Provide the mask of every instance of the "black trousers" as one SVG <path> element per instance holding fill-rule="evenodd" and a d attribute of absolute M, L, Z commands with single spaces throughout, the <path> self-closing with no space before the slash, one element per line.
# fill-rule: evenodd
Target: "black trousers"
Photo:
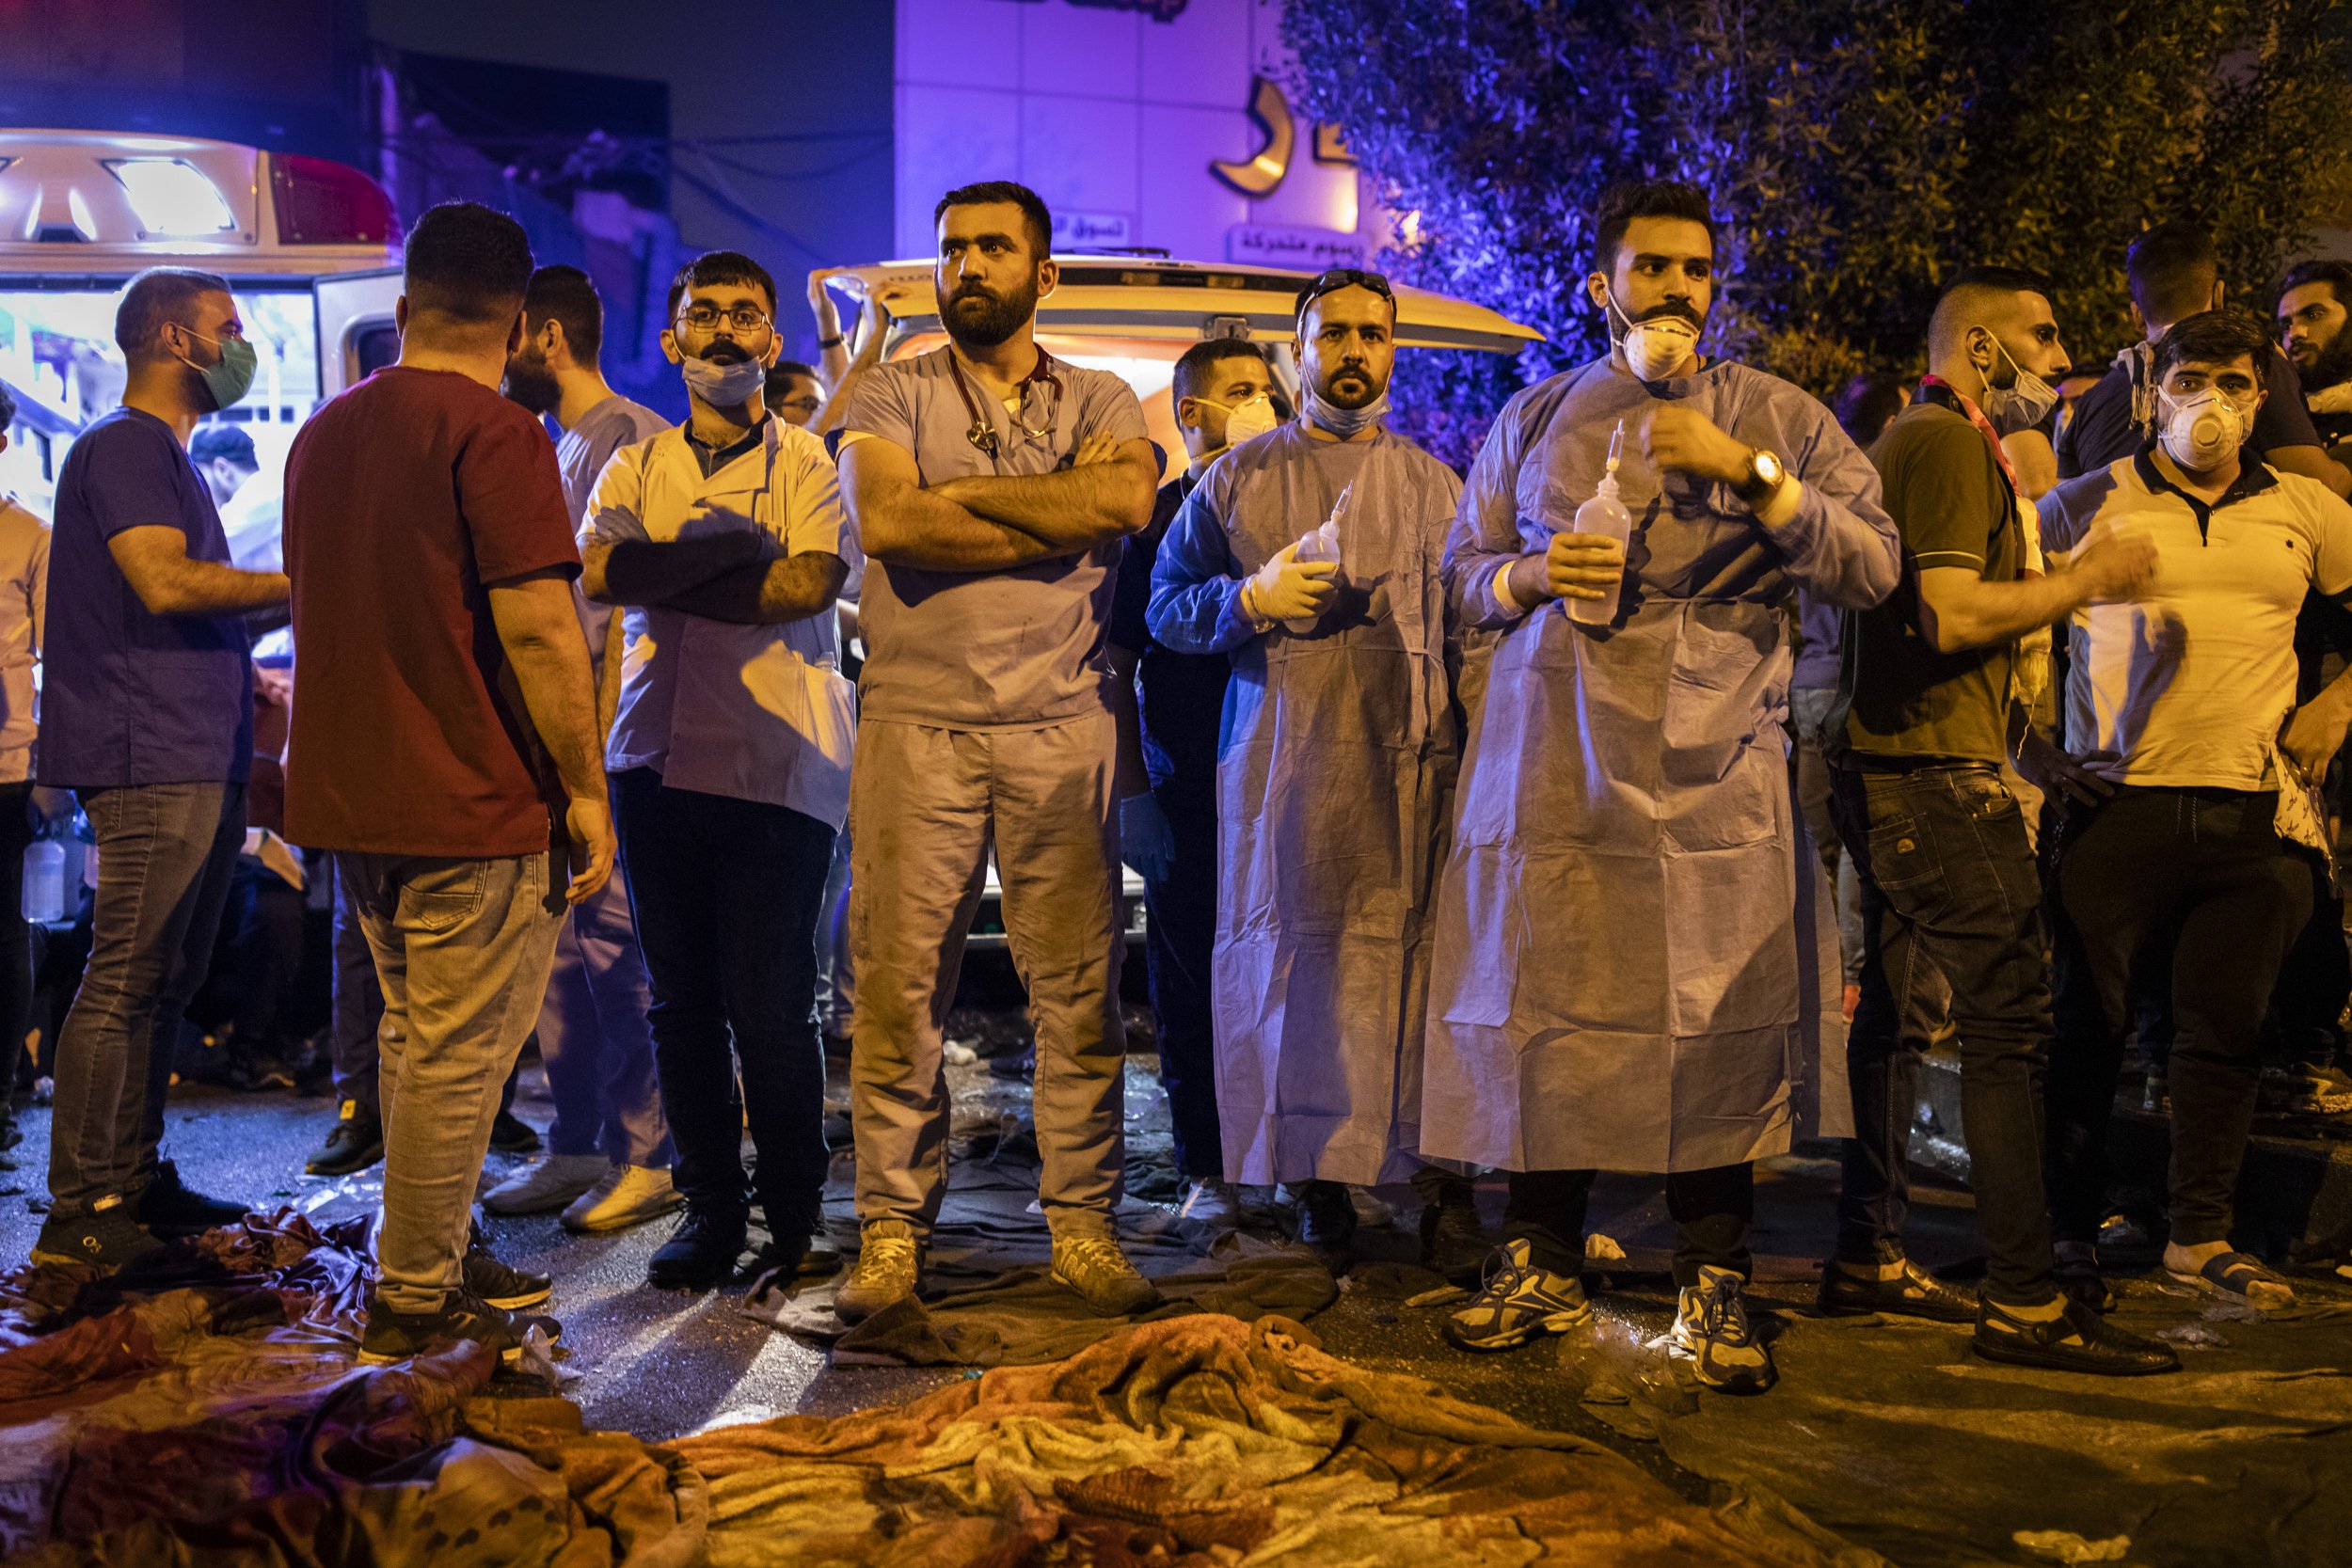
<path fill-rule="evenodd" d="M 30 929 L 22 912 L 24 858 L 35 837 L 30 806 L 32 782 L 0 784 L 0 1115 L 9 1108 L 29 1026 L 34 992 L 34 980 Z M 68 909 L 77 889 L 68 889 Z"/>
<path fill-rule="evenodd" d="M 1146 881 L 1148 984 L 1158 1032 L 1162 1083 L 1169 1101 L 1174 1156 L 1180 1174 L 1193 1180 L 1223 1177 L 1222 1144 L 1216 1092 L 1211 974 L 1216 919 L 1218 870 L 1217 825 L 1214 784 L 1192 785 L 1169 783 L 1152 788 L 1171 827 L 1175 852 L 1167 878 Z"/>
<path fill-rule="evenodd" d="M 2215 789 L 2125 786 L 2097 807 L 2076 808 L 2064 818 L 2054 862 L 2058 1042 L 2049 1075 L 2048 1180 L 2058 1240 L 2087 1243 L 2095 1239 L 2107 1184 L 2105 1145 L 2136 979 L 2169 958 L 2176 1034 L 2171 1052 L 2171 1235 L 2182 1245 L 2227 1240 L 2238 1174 L 2256 1105 L 2263 1021 L 2285 953 L 2309 916 L 2313 887 L 2310 868 L 2276 833 L 2276 795 Z"/>
<path fill-rule="evenodd" d="M 1729 1269 L 1744 1277 L 1750 1273 L 1749 1239 L 1754 1209 L 1753 1165 L 1738 1164 L 1666 1174 L 1665 1190 L 1669 1211 L 1677 1227 L 1673 1271 L 1678 1287 L 1695 1287 L 1701 1265 Z M 1583 1268 L 1583 1242 L 1590 1192 L 1597 1171 L 1584 1170 L 1511 1172 L 1504 1221 L 1504 1237 L 1528 1242 L 1534 1262 L 1552 1272 L 1575 1276 Z"/>
<path fill-rule="evenodd" d="M 638 767 L 612 775 L 614 816 L 652 1000 L 648 1014 L 660 1084 L 676 1150 L 673 1180 L 691 1208 L 732 1222 L 746 1218 L 755 1190 L 772 1233 L 805 1238 L 817 1229 L 828 1156 L 822 1130 L 825 1064 L 816 1016 L 816 929 L 834 834 L 823 822 L 783 806 L 668 787 L 653 768 Z M 741 1134 L 747 1119 L 758 1160 L 748 1175 L 740 1158 Z"/>
<path fill-rule="evenodd" d="M 1996 1301 L 2030 1307 L 2054 1294 L 2052 1237 L 2042 1182 L 2042 1090 L 2052 1025 L 2039 875 L 2019 803 L 1990 763 L 1881 771 L 1839 769 L 1831 797 L 1840 833 L 1860 872 L 1865 935 L 1860 1000 L 1847 1046 L 1856 1133 L 1845 1147 L 1836 1250 L 1848 1261 L 1873 1262 L 1900 1258 L 1909 1191 L 1908 1152 L 1922 1059 L 1947 993 L 1961 1046 L 1963 1115 L 1979 1220 L 1990 1258 L 1985 1291 Z"/>

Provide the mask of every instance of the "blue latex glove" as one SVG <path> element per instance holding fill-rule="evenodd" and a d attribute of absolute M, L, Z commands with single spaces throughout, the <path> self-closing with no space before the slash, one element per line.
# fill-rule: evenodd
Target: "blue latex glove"
<path fill-rule="evenodd" d="M 1149 882 L 1164 881 L 1176 855 L 1172 829 L 1161 806 L 1152 795 L 1145 791 L 1120 800 L 1119 810 L 1123 860 Z"/>

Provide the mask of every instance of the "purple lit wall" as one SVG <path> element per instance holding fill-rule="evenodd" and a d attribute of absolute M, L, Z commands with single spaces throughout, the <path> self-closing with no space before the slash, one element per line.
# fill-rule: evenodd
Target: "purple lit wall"
<path fill-rule="evenodd" d="M 1279 102 L 1257 101 L 1273 122 L 1290 121 L 1289 156 L 1248 166 L 1270 138 L 1250 112 L 1255 80 L 1279 73 L 1280 0 L 897 0 L 895 93 L 895 241 L 900 257 L 930 254 L 932 203 L 943 191 L 977 179 L 1014 177 L 1037 188 L 1058 217 L 1057 247 L 1157 247 L 1184 260 L 1323 265 L 1369 249 L 1359 230 L 1375 214 L 1360 205 L 1355 166 L 1316 157 L 1315 124 Z M 1254 197 L 1212 172 L 1216 161 L 1235 165 L 1239 182 L 1263 190 Z"/>

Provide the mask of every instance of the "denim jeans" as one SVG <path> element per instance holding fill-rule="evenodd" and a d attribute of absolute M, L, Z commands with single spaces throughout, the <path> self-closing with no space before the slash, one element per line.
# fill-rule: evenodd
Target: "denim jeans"
<path fill-rule="evenodd" d="M 379 1035 L 381 1104 L 386 1149 L 377 1298 L 396 1313 L 432 1312 L 459 1285 L 474 1196 L 506 1081 L 538 1016 L 565 906 L 551 853 L 473 860 L 361 853 L 336 855 L 337 875 L 373 953 L 385 1005 Z"/>
<path fill-rule="evenodd" d="M 573 909 L 564 925 L 536 1034 L 557 1116 L 547 1139 L 549 1152 L 555 1156 L 602 1156 L 620 1164 L 668 1167 L 674 1157 L 656 1071 L 654 1046 L 648 1021 L 650 997 L 625 879 L 616 874 L 596 896 Z"/>
<path fill-rule="evenodd" d="M 1877 771 L 1841 768 L 1832 786 L 1840 834 L 1861 875 L 1865 935 L 1860 999 L 1847 1048 L 1856 1133 L 1846 1145 L 1837 1245 L 1839 1258 L 1864 1263 L 1899 1256 L 1908 1198 L 1908 1150 L 1921 1062 L 1947 991 L 1960 1043 L 1962 1112 L 1979 1221 L 1988 1251 L 1987 1295 L 2010 1305 L 2038 1305 L 2055 1292 L 2050 1226 L 2042 1175 L 2042 1089 L 2052 1028 L 2039 878 L 2020 805 L 1991 763 Z"/>
<path fill-rule="evenodd" d="M 1823 755 L 1819 736 L 1836 706 L 1838 693 L 1836 688 L 1792 687 L 1789 692 L 1790 726 L 1795 739 L 1791 756 L 1798 805 L 1822 861 L 1833 892 L 1841 952 L 1841 973 L 1848 985 L 1859 982 L 1864 939 L 1858 874 L 1852 857 L 1845 854 L 1830 803 L 1835 768 Z"/>
<path fill-rule="evenodd" d="M 2106 1196 L 2105 1143 L 2136 982 L 2169 958 L 2176 1031 L 2170 1054 L 2171 1238 L 2189 1247 L 2228 1239 L 2239 1170 L 2256 1106 L 2263 1022 L 2282 960 L 2310 914 L 2313 883 L 2309 861 L 2277 837 L 2275 793 L 2127 785 L 2095 807 L 2075 807 L 2063 819 L 2054 856 L 2058 1041 L 2049 1077 L 2049 1185 L 2059 1240 L 2095 1240 Z"/>
<path fill-rule="evenodd" d="M 1219 876 L 1217 825 L 1214 784 L 1188 785 L 1170 783 L 1152 786 L 1171 828 L 1175 852 L 1167 878 L 1146 881 L 1148 986 L 1157 1027 L 1162 1084 L 1169 1101 L 1174 1156 L 1179 1173 L 1189 1179 L 1222 1179 L 1223 1156 L 1216 1092 L 1211 978 Z"/>
<path fill-rule="evenodd" d="M 101 854 L 91 954 L 57 1043 L 49 1180 L 56 1218 L 80 1218 L 109 1199 L 133 1199 L 155 1175 L 177 1031 L 188 1002 L 205 976 L 245 831 L 245 785 L 221 782 L 115 787 L 79 792 Z"/>
<path fill-rule="evenodd" d="M 746 1219 L 755 1190 L 771 1233 L 806 1237 L 817 1227 L 828 1158 L 823 1131 L 824 1057 L 815 1015 L 816 925 L 835 834 L 823 822 L 784 806 L 668 787 L 655 769 L 637 767 L 612 775 L 614 809 L 652 1002 L 649 1017 L 660 1087 L 675 1148 L 674 1181 L 691 1208 L 731 1223 Z M 747 1177 L 739 1149 L 747 1118 L 758 1160 Z"/>

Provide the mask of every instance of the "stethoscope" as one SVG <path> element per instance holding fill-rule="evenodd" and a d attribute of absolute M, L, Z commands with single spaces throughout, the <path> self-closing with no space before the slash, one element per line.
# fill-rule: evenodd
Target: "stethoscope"
<path fill-rule="evenodd" d="M 1034 441 L 1050 434 L 1057 423 L 1059 404 L 1065 392 L 1049 356 L 1041 347 L 1037 350 L 1037 363 L 1019 385 L 1019 408 L 1011 415 L 1014 427 L 1025 441 Z M 954 382 L 973 421 L 965 434 L 969 443 L 993 462 L 1002 455 L 1002 438 L 979 403 L 951 347 L 946 351 Z M 1025 410 L 1029 386 L 1040 383 L 1052 387 L 1053 394 L 1044 424 L 1033 429 L 1026 425 L 1019 411 Z"/>

